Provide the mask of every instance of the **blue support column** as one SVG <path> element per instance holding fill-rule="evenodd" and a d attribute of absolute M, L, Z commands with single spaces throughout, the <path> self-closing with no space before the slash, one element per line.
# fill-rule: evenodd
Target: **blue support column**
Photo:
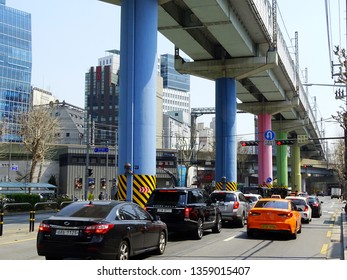
<path fill-rule="evenodd" d="M 218 189 L 236 190 L 237 186 L 237 154 L 236 131 L 236 83 L 234 79 L 230 78 L 221 78 L 216 80 L 216 153 L 215 172 L 216 188 Z"/>
<path fill-rule="evenodd" d="M 122 169 L 125 164 L 130 164 L 136 180 L 136 174 L 147 176 L 151 177 L 156 175 L 156 78 L 157 60 L 157 35 L 158 13 L 158 4 L 157 0 L 128 0 L 121 3 L 121 35 L 120 58 L 120 85 L 119 108 L 119 162 L 118 166 Z M 133 189 L 131 180 L 127 180 L 126 187 L 126 197 L 128 201 L 133 200 Z M 141 194 L 138 194 L 139 203 L 141 204 Z M 119 170 L 118 174 L 124 174 L 124 170 Z M 150 178 L 147 182 L 156 182 Z"/>

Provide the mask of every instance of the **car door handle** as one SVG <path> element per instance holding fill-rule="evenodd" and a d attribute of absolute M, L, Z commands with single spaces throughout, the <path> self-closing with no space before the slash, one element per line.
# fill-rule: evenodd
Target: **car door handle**
<path fill-rule="evenodd" d="M 132 226 L 128 226 L 126 229 L 128 230 L 126 231 L 130 231 L 134 229 L 133 228 Z"/>

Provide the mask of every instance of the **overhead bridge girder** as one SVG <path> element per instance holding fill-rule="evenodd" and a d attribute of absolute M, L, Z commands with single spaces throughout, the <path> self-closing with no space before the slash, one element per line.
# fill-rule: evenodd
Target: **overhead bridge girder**
<path fill-rule="evenodd" d="M 179 73 L 184 74 L 194 75 L 203 78 L 207 79 L 214 80 L 225 77 L 232 78 L 238 80 L 252 76 L 256 74 L 272 68 L 278 65 L 278 56 L 276 51 L 268 51 L 266 57 L 249 57 L 235 58 L 220 60 L 209 60 L 189 62 L 184 61 L 181 57 L 177 56 L 175 58 L 175 68 Z"/>

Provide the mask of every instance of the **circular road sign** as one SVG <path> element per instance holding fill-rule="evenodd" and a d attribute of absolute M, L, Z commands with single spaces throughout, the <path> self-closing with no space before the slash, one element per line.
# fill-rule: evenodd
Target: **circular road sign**
<path fill-rule="evenodd" d="M 271 130 L 267 130 L 266 132 L 265 130 L 264 137 L 266 140 L 271 140 L 275 139 L 275 132 Z"/>

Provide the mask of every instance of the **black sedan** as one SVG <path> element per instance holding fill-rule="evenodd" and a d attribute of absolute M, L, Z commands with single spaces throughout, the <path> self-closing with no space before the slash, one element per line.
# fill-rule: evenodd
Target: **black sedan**
<path fill-rule="evenodd" d="M 308 201 L 310 206 L 312 210 L 312 217 L 319 218 L 322 214 L 322 205 L 321 205 L 323 202 L 319 200 L 317 196 L 308 196 Z"/>
<path fill-rule="evenodd" d="M 163 254 L 166 247 L 168 235 L 166 224 L 160 221 L 155 219 L 147 212 L 137 204 L 130 202 L 107 200 L 99 201 L 80 201 L 72 203 L 64 208 L 55 215 L 41 222 L 38 229 L 37 242 L 37 249 L 38 255 L 43 256 L 48 260 L 57 259 L 74 258 L 81 259 L 128 259 L 132 256 L 149 251 L 154 251 L 158 254 Z"/>

